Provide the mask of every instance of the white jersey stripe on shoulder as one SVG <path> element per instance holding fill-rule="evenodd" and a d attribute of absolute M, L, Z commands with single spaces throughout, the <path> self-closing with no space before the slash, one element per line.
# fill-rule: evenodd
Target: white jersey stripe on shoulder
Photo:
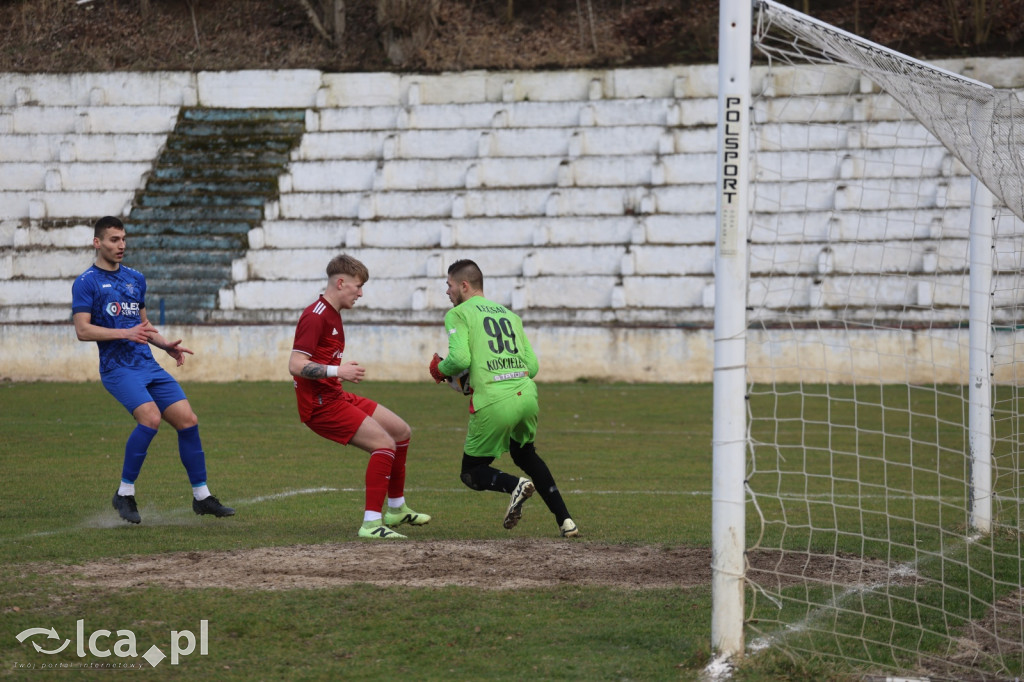
<path fill-rule="evenodd" d="M 314 307 L 312 312 L 316 314 L 320 314 L 324 311 L 326 307 L 322 301 L 318 301 Z"/>

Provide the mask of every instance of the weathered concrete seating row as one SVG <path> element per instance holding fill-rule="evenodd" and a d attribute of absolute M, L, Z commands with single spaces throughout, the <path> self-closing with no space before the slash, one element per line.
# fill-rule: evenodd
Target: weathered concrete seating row
<path fill-rule="evenodd" d="M 436 113 L 416 119 L 417 127 L 410 127 L 410 120 L 402 120 L 401 107 L 379 107 L 321 111 L 307 115 L 307 132 L 293 158 L 298 160 L 345 159 L 439 158 L 443 159 L 494 156 L 569 156 L 716 152 L 716 138 L 714 100 L 708 100 L 704 107 L 712 106 L 699 119 L 687 120 L 669 114 L 674 110 L 668 105 L 663 121 L 654 116 L 613 123 L 579 122 L 580 103 L 559 103 L 564 115 L 556 119 L 546 119 L 533 125 L 512 126 L 510 120 L 492 118 L 504 110 L 491 105 L 472 105 L 478 115 L 467 121 L 464 105 L 438 105 L 416 108 L 417 115 L 428 108 Z M 823 115 L 819 124 L 767 121 L 760 125 L 759 141 L 763 150 L 802 148 L 817 149 L 937 146 L 935 140 L 916 121 L 858 120 L 847 117 L 833 120 Z M 835 120 L 846 121 L 847 125 L 836 127 Z"/>
<path fill-rule="evenodd" d="M 0 191 L 0 221 L 27 219 L 32 220 L 61 219 L 89 215 L 126 215 L 130 209 L 135 190 L 121 190 L 57 191 L 49 192 L 43 191 Z"/>
<path fill-rule="evenodd" d="M 524 245 L 641 244 L 714 243 L 714 216 L 710 214 L 689 216 L 671 216 L 654 214 L 604 217 L 565 217 L 517 218 L 513 217 L 469 218 L 458 220 L 417 220 L 414 225 L 402 220 L 349 221 L 341 220 L 268 220 L 249 234 L 250 249 L 275 248 L 418 248 L 435 246 L 473 248 Z"/>
<path fill-rule="evenodd" d="M 603 187 L 705 183 L 709 173 L 714 172 L 714 154 L 674 155 L 661 157 L 641 155 L 605 156 L 568 160 L 557 156 L 438 160 L 398 160 L 386 162 L 340 160 L 334 161 L 292 162 L 288 174 L 282 178 L 282 191 L 286 193 L 364 191 L 548 187 Z"/>
<path fill-rule="evenodd" d="M 591 155 L 603 156 L 664 153 L 686 150 L 714 152 L 714 131 L 710 130 L 710 139 L 697 140 L 696 130 L 688 137 L 681 131 L 666 131 L 665 126 L 645 125 L 630 125 L 604 128 L 546 127 L 503 129 L 477 128 L 415 130 L 381 130 L 307 133 L 293 156 L 293 160 L 350 159 L 452 159 L 487 157 L 562 156 L 572 158 Z"/>
<path fill-rule="evenodd" d="M 92 162 L 53 164 L 9 162 L 0 163 L 0 185 L 8 191 L 24 191 L 43 190 L 47 192 L 78 191 L 133 190 L 142 188 L 145 173 L 151 168 L 151 161 L 140 162 Z"/>
<path fill-rule="evenodd" d="M 560 216 L 524 218 L 508 217 L 418 220 L 412 225 L 406 220 L 268 220 L 249 234 L 250 249 L 307 248 L 329 249 L 336 248 L 480 248 L 510 246 L 550 246 L 628 244 L 644 245 L 713 244 L 715 237 L 715 217 L 713 213 L 667 215 L 663 214 L 585 217 Z M 944 209 L 875 211 L 857 214 L 840 214 L 832 211 L 758 214 L 754 218 L 751 234 L 754 242 L 764 242 L 769 235 L 772 243 L 898 240 L 929 238 L 966 238 L 969 213 L 964 206 Z"/>
<path fill-rule="evenodd" d="M 750 248 L 750 265 L 753 275 L 771 272 L 783 274 L 853 274 L 876 271 L 885 274 L 952 272 L 962 274 L 967 245 L 962 239 L 926 240 L 823 244 L 816 243 L 752 244 Z M 619 275 L 624 276 L 713 275 L 714 244 L 680 246 L 634 245 L 511 247 L 477 249 L 494 263 L 491 270 L 495 276 L 547 276 Z M 245 261 L 247 278 L 260 280 L 319 279 L 323 249 L 278 248 L 248 251 Z M 376 277 L 399 279 L 405 277 L 432 276 L 444 280 L 446 264 L 440 262 L 441 254 L 451 249 L 423 249 L 361 248 L 359 252 Z M 1005 268 L 1021 263 L 1019 253 Z"/>
<path fill-rule="evenodd" d="M 151 164 L 158 154 L 166 139 L 167 131 L 156 133 L 119 132 L 115 133 L 72 133 L 50 132 L 9 134 L 4 136 L 4 144 L 0 146 L 0 163 L 42 163 L 52 167 L 57 164 L 88 163 L 144 162 Z"/>
<path fill-rule="evenodd" d="M 786 277 L 752 277 L 749 304 L 777 322 L 779 311 L 815 309 L 815 319 L 827 322 L 831 320 L 866 320 L 884 310 L 910 323 L 929 321 L 939 324 L 959 322 L 964 301 L 963 275 L 954 274 L 918 278 L 857 275 Z M 532 320 L 563 320 L 567 309 L 574 310 L 573 319 L 597 320 L 587 311 L 617 310 L 617 320 L 638 322 L 630 311 L 654 310 L 671 311 L 674 323 L 705 323 L 714 303 L 714 284 L 712 276 L 637 276 L 626 278 L 611 276 L 540 276 L 528 278 L 493 277 L 488 279 L 489 296 L 530 314 Z M 437 312 L 448 305 L 442 277 L 372 278 L 372 285 L 367 286 L 357 317 L 364 321 L 437 322 Z M 322 287 L 322 279 L 255 280 L 238 283 L 230 290 L 223 290 L 218 319 L 245 319 L 253 310 L 268 313 L 264 319 L 282 321 L 294 318 L 294 310 L 314 299 Z M 292 302 L 292 309 L 267 310 L 266 300 Z M 995 284 L 1005 289 L 1014 282 L 1014 275 L 998 275 Z M 491 263 L 486 253 L 479 253 L 478 260 L 484 268 Z M 1011 303 L 1015 294 L 1005 294 L 996 305 Z M 927 310 L 933 304 L 947 309 Z M 457 254 L 441 255 L 443 261 Z"/>
<path fill-rule="evenodd" d="M 62 106 L 25 105 L 12 107 L 0 107 L 0 131 L 4 134 L 119 134 L 126 132 L 124 121 L 131 121 L 129 133 L 166 133 L 173 129 L 179 110 L 178 106 Z"/>
<path fill-rule="evenodd" d="M 617 216 L 634 214 L 697 214 L 714 212 L 715 195 L 708 184 L 644 184 L 576 186 L 494 188 L 397 190 L 282 192 L 279 207 L 270 213 L 273 219 L 313 220 L 322 219 L 427 219 L 496 217 Z M 970 179 L 961 177 L 948 178 L 897 178 L 894 189 L 886 180 L 857 184 L 838 181 L 761 183 L 755 189 L 767 212 L 839 210 L 869 210 L 955 207 L 969 196 Z"/>
<path fill-rule="evenodd" d="M 620 99 L 549 102 L 524 101 L 516 102 L 486 102 L 392 106 L 328 108 L 309 112 L 306 123 L 307 130 L 323 132 L 377 130 L 397 131 L 418 129 L 441 130 L 492 128 L 541 128 L 581 126 L 596 127 L 623 125 L 714 125 L 718 106 L 713 98 L 688 100 L 662 99 Z"/>
<path fill-rule="evenodd" d="M 339 160 L 291 161 L 288 173 L 280 178 L 283 193 L 538 187 L 586 187 L 705 184 L 715 170 L 715 154 L 694 152 L 653 155 L 641 154 L 603 155 L 567 158 L 556 155 L 547 156 L 449 159 Z M 941 147 L 872 150 L 864 155 L 837 156 L 835 152 L 776 152 L 759 155 L 757 171 L 761 182 L 782 182 L 799 174 L 806 180 L 879 178 L 964 177 L 968 171 Z"/>

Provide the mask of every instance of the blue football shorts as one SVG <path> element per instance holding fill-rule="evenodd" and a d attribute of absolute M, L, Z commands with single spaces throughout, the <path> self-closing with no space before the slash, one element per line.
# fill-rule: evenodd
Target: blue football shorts
<path fill-rule="evenodd" d="M 151 366 L 139 368 L 118 368 L 102 374 L 100 379 L 107 391 L 131 413 L 141 405 L 154 401 L 162 414 L 173 403 L 186 399 L 185 393 L 176 380 L 165 370 L 155 363 Z"/>

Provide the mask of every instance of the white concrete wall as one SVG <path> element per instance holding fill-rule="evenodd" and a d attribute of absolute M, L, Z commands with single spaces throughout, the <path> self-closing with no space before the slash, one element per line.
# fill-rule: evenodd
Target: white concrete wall
<path fill-rule="evenodd" d="M 546 328 L 531 329 L 531 339 L 542 365 L 541 379 L 548 381 L 572 381 L 577 379 L 694 382 L 711 381 L 711 331 L 690 332 L 654 329 Z M 287 364 L 295 328 L 291 325 L 169 326 L 160 331 L 169 339 L 183 338 L 183 345 L 194 351 L 178 369 L 166 354 L 154 349 L 154 356 L 181 381 L 288 380 Z M 60 325 L 0 325 L 0 351 L 3 357 L 0 380 L 98 380 L 98 357 L 95 344 L 77 342 L 71 323 Z M 431 381 L 426 368 L 434 352 L 446 352 L 446 338 L 440 321 L 435 327 L 354 325 L 346 326 L 346 359 L 359 362 L 367 367 L 367 381 Z"/>
<path fill-rule="evenodd" d="M 850 335 L 840 330 L 796 331 L 782 329 L 749 332 L 748 355 L 754 381 L 822 383 L 878 383 L 880 377 L 891 383 L 963 383 L 968 375 L 967 329 L 868 332 Z M 646 382 L 711 382 L 712 374 L 713 334 L 708 329 L 568 327 L 537 326 L 529 331 L 541 364 L 540 381 L 574 381 L 580 379 Z M 292 324 L 273 325 L 169 326 L 160 330 L 168 339 L 179 339 L 194 352 L 181 369 L 163 352 L 154 350 L 154 357 L 180 381 L 291 380 L 286 368 L 295 329 Z M 0 325 L 0 380 L 27 381 L 97 381 L 98 358 L 95 344 L 77 342 L 71 323 L 48 325 Z M 446 350 L 443 327 L 381 325 L 348 325 L 346 357 L 367 367 L 367 381 L 431 381 L 426 368 L 433 353 Z M 1024 356 L 1024 330 L 996 332 L 994 383 L 1018 383 L 1013 358 Z"/>

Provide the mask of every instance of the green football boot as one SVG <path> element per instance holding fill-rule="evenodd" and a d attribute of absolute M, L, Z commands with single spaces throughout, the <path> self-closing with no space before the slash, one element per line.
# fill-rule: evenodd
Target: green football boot
<path fill-rule="evenodd" d="M 410 508 L 407 504 L 404 504 L 398 508 L 386 507 L 383 516 L 383 522 L 385 526 L 393 527 L 407 523 L 412 526 L 422 526 L 427 524 L 431 521 L 431 516 L 426 514 L 416 512 Z"/>
<path fill-rule="evenodd" d="M 388 528 L 381 520 L 364 522 L 358 531 L 358 537 L 369 539 L 406 539 L 407 536 L 401 534 Z"/>

